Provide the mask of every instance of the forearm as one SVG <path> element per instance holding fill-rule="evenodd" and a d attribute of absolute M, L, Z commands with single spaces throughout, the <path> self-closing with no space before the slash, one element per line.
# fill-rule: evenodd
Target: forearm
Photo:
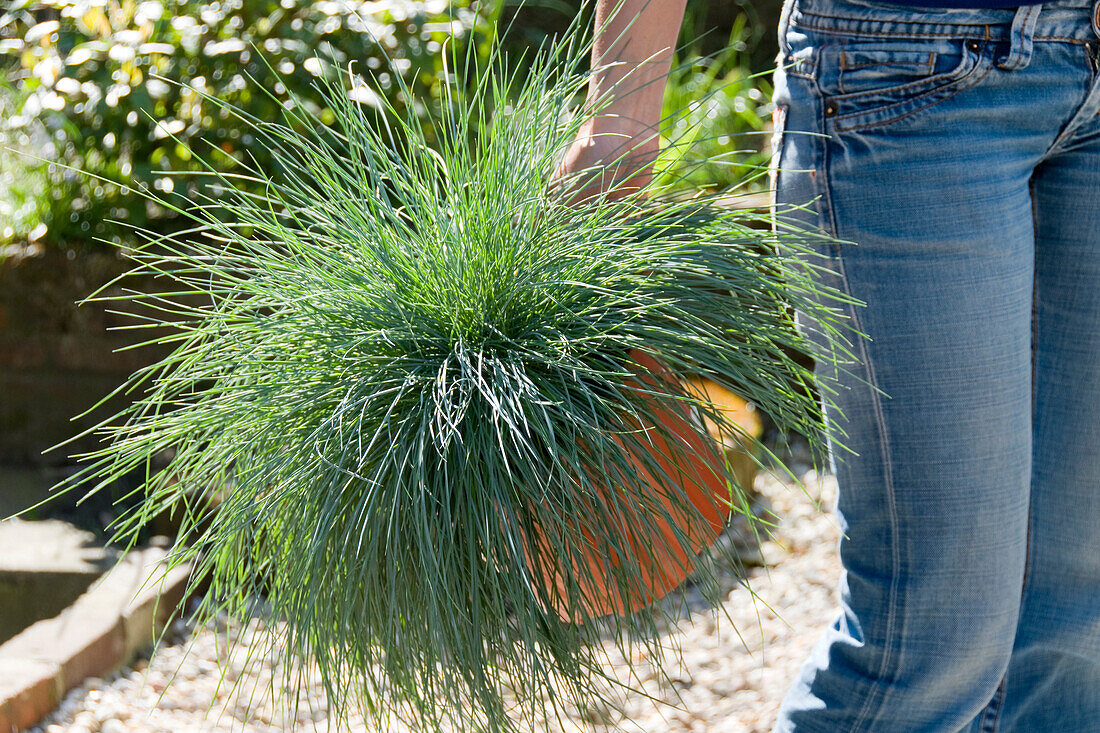
<path fill-rule="evenodd" d="M 595 15 L 596 34 L 592 54 L 593 75 L 589 85 L 588 101 L 591 106 L 607 102 L 590 124 L 592 132 L 637 136 L 650 139 L 655 146 L 665 84 L 687 0 L 597 0 Z"/>

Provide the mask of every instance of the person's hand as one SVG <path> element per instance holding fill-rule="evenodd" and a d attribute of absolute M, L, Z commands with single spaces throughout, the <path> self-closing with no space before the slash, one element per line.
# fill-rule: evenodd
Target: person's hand
<path fill-rule="evenodd" d="M 551 179 L 551 188 L 562 193 L 570 203 L 582 203 L 606 193 L 608 199 L 620 199 L 639 192 L 652 180 L 652 165 L 659 151 L 657 136 L 653 129 L 621 119 L 595 118 L 587 121 L 561 159 Z"/>

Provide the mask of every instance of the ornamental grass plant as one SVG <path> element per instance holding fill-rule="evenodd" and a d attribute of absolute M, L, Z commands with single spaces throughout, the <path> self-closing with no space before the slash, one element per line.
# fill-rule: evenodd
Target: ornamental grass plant
<path fill-rule="evenodd" d="M 449 83 L 429 144 L 420 121 L 385 104 L 380 115 L 346 92 L 354 68 L 318 81 L 337 116 L 331 126 L 311 117 L 305 105 L 283 107 L 282 119 L 258 119 L 211 97 L 268 147 L 278 165 L 237 177 L 210 171 L 220 189 L 211 199 L 158 198 L 196 225 L 182 235 L 152 236 L 130 253 L 139 270 L 174 280 L 174 296 L 127 293 L 120 308 L 144 304 L 153 343 L 173 345 L 171 357 L 136 374 L 124 388 L 137 396 L 131 407 L 99 424 L 108 446 L 92 455 L 69 489 L 95 493 L 125 473 L 145 472 L 137 506 L 114 527 L 119 541 L 132 543 L 149 518 L 169 511 L 183 517 L 185 543 L 174 547 L 172 561 L 194 563 L 193 584 L 209 584 L 196 621 L 247 616 L 261 597 L 272 613 L 267 642 L 285 656 L 287 684 L 306 670 L 322 679 L 337 717 L 359 711 L 380 731 L 402 717 L 414 730 L 509 731 L 577 709 L 607 704 L 617 683 L 601 668 L 607 634 L 660 663 L 667 651 L 658 634 L 662 611 L 652 603 L 691 571 L 707 589 L 708 564 L 695 561 L 732 513 L 751 514 L 748 498 L 713 435 L 729 436 L 774 468 L 766 449 L 690 386 L 704 379 L 743 396 L 784 431 L 802 433 L 822 455 L 828 431 L 817 402 L 830 394 L 798 355 L 841 369 L 847 358 L 843 297 L 815 280 L 812 235 L 782 224 L 773 232 L 758 227 L 767 217 L 716 205 L 717 195 L 674 199 L 652 184 L 623 197 L 597 196 L 578 203 L 568 195 L 572 181 L 551 181 L 556 161 L 592 110 L 576 107 L 587 77 L 578 69 L 588 44 L 577 29 L 524 61 L 525 77 L 498 53 L 485 65 L 450 48 L 450 65 L 476 75 L 473 83 Z M 220 492 L 218 512 L 202 523 L 198 490 Z M 817 325 L 812 340 L 795 328 L 795 310 Z"/>

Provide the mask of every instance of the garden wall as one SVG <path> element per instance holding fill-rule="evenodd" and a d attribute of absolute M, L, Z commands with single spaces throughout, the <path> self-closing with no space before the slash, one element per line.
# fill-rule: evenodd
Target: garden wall
<path fill-rule="evenodd" d="M 112 304 L 100 302 L 76 306 L 77 302 L 132 267 L 114 252 L 78 252 L 30 247 L 0 263 L 0 465 L 57 465 L 69 463 L 68 455 L 96 448 L 96 438 L 87 435 L 66 447 L 43 454 L 46 449 L 88 428 L 125 404 L 117 397 L 92 416 L 71 420 L 75 415 L 94 405 L 137 369 L 160 358 L 166 352 L 162 346 L 118 351 L 152 335 L 150 331 L 134 332 L 109 330 L 136 322 L 134 318 L 111 313 Z M 127 287 L 134 289 L 165 289 L 150 276 L 127 278 Z M 114 285 L 106 293 L 119 293 L 121 285 Z"/>

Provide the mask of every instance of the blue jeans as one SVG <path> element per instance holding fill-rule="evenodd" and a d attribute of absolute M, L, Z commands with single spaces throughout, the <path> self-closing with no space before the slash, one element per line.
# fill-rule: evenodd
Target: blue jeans
<path fill-rule="evenodd" d="M 821 278 L 865 303 L 847 314 L 867 339 L 853 340 L 858 360 L 826 416 L 845 437 L 832 453 L 844 539 L 840 614 L 820 639 L 781 706 L 776 731 L 1096 733 L 1100 730 L 1100 159 L 1099 0 L 1067 0 L 1028 8 L 971 10 L 919 9 L 860 0 L 788 0 L 780 30 L 782 68 L 777 75 L 776 186 L 778 206 L 812 203 L 786 216 L 849 243 L 818 244 L 830 267 Z"/>

